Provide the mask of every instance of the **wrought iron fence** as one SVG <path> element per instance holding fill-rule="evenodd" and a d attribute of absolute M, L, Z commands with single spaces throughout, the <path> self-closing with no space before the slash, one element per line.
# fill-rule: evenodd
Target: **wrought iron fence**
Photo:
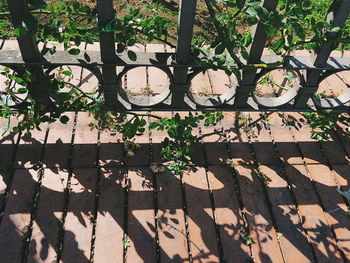
<path fill-rule="evenodd" d="M 350 57 L 330 57 L 338 32 L 326 32 L 327 41 L 310 57 L 294 56 L 287 56 L 283 64 L 267 68 L 254 68 L 241 70 L 241 78 L 233 84 L 229 92 L 216 96 L 197 96 L 190 91 L 191 80 L 202 71 L 199 63 L 191 54 L 191 46 L 196 6 L 196 0 L 182 0 L 180 4 L 176 50 L 174 53 L 138 53 L 135 61 L 130 60 L 126 54 L 116 55 L 116 40 L 113 32 L 100 32 L 100 52 L 89 51 L 73 56 L 64 51 L 59 51 L 52 55 L 41 56 L 33 34 L 27 34 L 18 38 L 20 51 L 0 51 L 0 64 L 10 67 L 15 70 L 20 70 L 24 67 L 40 67 L 44 65 L 50 66 L 50 71 L 60 66 L 73 65 L 80 66 L 92 72 L 99 81 L 99 89 L 104 95 L 106 105 L 112 105 L 121 110 L 125 109 L 146 110 L 189 110 L 218 109 L 230 111 L 252 111 L 256 110 L 271 111 L 318 111 L 328 109 L 340 111 L 348 111 L 350 103 L 350 90 L 334 98 L 322 98 L 315 95 L 321 81 L 329 76 L 338 72 L 350 69 Z M 169 77 L 169 85 L 166 90 L 154 96 L 134 95 L 127 93 L 122 87 L 122 79 L 125 74 L 136 67 L 156 67 L 163 71 Z M 258 96 L 255 92 L 258 80 L 271 71 L 280 68 L 297 72 L 298 82 L 280 97 L 266 97 Z M 253 27 L 253 41 L 249 48 L 249 56 L 246 64 L 263 64 L 275 61 L 279 58 L 273 55 L 263 56 L 263 52 L 267 39 L 267 35 L 264 29 L 264 24 L 259 23 Z M 350 0 L 334 0 L 329 10 L 326 19 L 335 27 L 343 27 L 350 11 Z M 97 0 L 97 6 L 99 23 L 103 26 L 108 24 L 114 17 L 113 0 Z M 22 23 L 25 9 L 25 0 L 7 0 L 12 17 L 12 21 L 15 27 Z M 278 0 L 263 0 L 262 5 L 269 10 L 276 10 Z M 124 68 L 121 72 L 117 72 L 117 66 Z"/>

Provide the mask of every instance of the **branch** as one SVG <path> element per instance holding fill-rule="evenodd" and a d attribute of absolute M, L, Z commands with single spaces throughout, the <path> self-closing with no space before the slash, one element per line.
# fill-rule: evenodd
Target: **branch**
<path fill-rule="evenodd" d="M 222 39 L 223 43 L 231 56 L 238 66 L 243 67 L 243 64 L 236 54 L 230 49 L 230 44 L 228 40 L 228 36 L 225 35 L 225 30 L 221 28 L 221 26 L 217 19 L 216 20 L 215 12 L 209 1 L 210 0 L 205 0 L 210 16 L 213 19 L 214 25 L 217 31 L 220 38 Z"/>

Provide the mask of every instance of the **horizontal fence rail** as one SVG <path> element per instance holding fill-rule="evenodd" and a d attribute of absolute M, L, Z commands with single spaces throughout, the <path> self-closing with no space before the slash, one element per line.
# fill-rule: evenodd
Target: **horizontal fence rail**
<path fill-rule="evenodd" d="M 92 51 L 86 51 L 74 56 L 65 51 L 58 51 L 54 54 L 41 56 L 37 47 L 35 37 L 30 33 L 18 38 L 20 51 L 0 50 L 0 64 L 21 73 L 26 67 L 36 70 L 43 70 L 43 65 L 51 71 L 58 67 L 73 65 L 82 67 L 90 71 L 99 80 L 99 88 L 104 97 L 106 105 L 111 105 L 119 110 L 192 110 L 215 109 L 231 111 L 319 111 L 331 109 L 337 111 L 348 111 L 350 103 L 350 90 L 334 98 L 324 98 L 315 96 L 321 82 L 327 77 L 342 71 L 350 70 L 350 58 L 344 57 L 330 57 L 331 52 L 334 48 L 334 40 L 337 36 L 337 32 L 326 32 L 327 41 L 311 56 L 287 56 L 282 64 L 266 68 L 264 64 L 275 62 L 280 57 L 271 55 L 262 55 L 267 39 L 263 23 L 259 23 L 253 29 L 253 40 L 248 49 L 248 58 L 245 65 L 258 64 L 253 68 L 247 67 L 241 70 L 241 78 L 231 84 L 231 90 L 221 95 L 201 96 L 190 93 L 191 81 L 203 71 L 197 58 L 191 57 L 191 46 L 196 6 L 196 0 L 182 0 L 180 4 L 178 27 L 178 37 L 175 52 L 138 52 L 135 61 L 129 59 L 127 54 L 116 54 L 116 46 L 117 40 L 113 32 L 100 32 L 100 52 Z M 155 96 L 135 95 L 128 94 L 122 87 L 122 78 L 131 70 L 138 67 L 155 67 L 161 70 L 168 76 L 169 82 L 167 90 Z M 275 69 L 283 69 L 296 72 L 297 83 L 281 96 L 277 97 L 258 97 L 255 92 L 258 80 Z M 334 0 L 325 19 L 334 27 L 342 27 L 350 12 L 350 0 Z M 97 0 L 97 7 L 99 26 L 104 26 L 114 19 L 113 0 Z M 14 26 L 20 24 L 23 20 L 24 11 L 27 7 L 24 0 L 7 0 Z M 261 3 L 267 10 L 275 10 L 278 0 L 265 0 Z M 124 68 L 118 73 L 117 66 Z"/>

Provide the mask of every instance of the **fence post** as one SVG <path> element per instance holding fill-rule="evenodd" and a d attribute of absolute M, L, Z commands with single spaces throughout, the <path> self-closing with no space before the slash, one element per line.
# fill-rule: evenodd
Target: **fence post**
<path fill-rule="evenodd" d="M 35 99 L 37 105 L 44 105 L 48 109 L 52 109 L 56 107 L 50 97 L 49 85 L 42 66 L 39 64 L 35 65 L 27 65 L 26 67 L 31 73 L 35 75 L 35 79 L 28 83 L 27 87 L 29 95 Z M 39 51 L 33 32 L 25 32 L 24 34 L 20 35 L 17 39 L 23 61 L 28 63 L 39 62 L 41 61 L 42 57 Z M 19 28 L 23 27 L 23 25 L 28 6 L 25 0 L 7 0 L 8 5 L 11 15 L 12 21 L 14 28 Z"/>
<path fill-rule="evenodd" d="M 115 50 L 115 32 L 102 32 L 102 28 L 114 19 L 114 15 L 113 0 L 98 0 L 97 4 L 98 17 L 100 33 L 99 31 L 100 45 L 101 59 L 103 63 L 109 63 L 114 62 L 117 58 Z M 104 95 L 105 101 L 107 105 L 111 106 L 117 104 L 118 100 L 118 86 L 116 82 L 117 77 L 116 66 L 107 65 L 103 65 L 102 68 L 103 78 L 102 76 L 103 82 L 100 87 Z"/>
<path fill-rule="evenodd" d="M 187 64 L 192 61 L 191 54 L 191 46 L 193 31 L 194 20 L 196 8 L 196 0 L 181 0 L 180 6 L 180 10 L 178 24 L 178 33 L 176 51 L 176 55 L 175 60 L 177 64 Z M 188 68 L 186 67 L 175 67 L 174 70 L 174 82 L 170 86 L 172 93 L 172 99 L 171 103 L 172 107 L 178 108 L 183 107 L 184 103 L 184 97 L 189 88 L 189 84 L 187 80 Z"/>
<path fill-rule="evenodd" d="M 236 91 L 234 102 L 234 107 L 239 108 L 247 106 L 247 101 L 251 93 L 255 88 L 255 81 L 257 70 L 255 69 L 249 69 L 247 70 L 243 70 L 242 74 L 242 78 Z M 248 47 L 248 51 L 249 55 L 247 60 L 247 64 L 251 64 L 260 63 L 263 52 L 267 38 L 267 34 L 263 23 L 259 23 L 253 27 L 252 31 L 253 39 L 252 44 Z M 262 6 L 268 10 L 271 11 L 275 10 L 277 6 L 278 0 L 262 0 Z"/>
<path fill-rule="evenodd" d="M 305 108 L 310 97 L 317 91 L 320 77 L 322 73 L 322 70 L 317 69 L 315 70 L 308 70 L 306 76 L 306 81 L 304 86 L 300 88 L 296 97 L 294 104 L 295 108 Z M 348 16 L 350 12 L 350 0 L 334 0 L 329 9 L 326 17 L 326 21 L 332 24 L 332 27 L 342 27 L 346 21 Z M 334 48 L 335 41 L 339 35 L 338 32 L 326 32 L 327 41 L 323 43 L 321 47 L 316 51 L 313 59 L 315 67 L 319 67 L 321 68 L 325 66 L 329 57 L 331 53 Z"/>
<path fill-rule="evenodd" d="M 28 32 L 19 36 L 17 39 L 23 60 L 26 62 L 36 62 L 40 60 L 41 56 L 34 36 L 32 32 Z M 27 10 L 27 5 L 25 0 L 6 0 L 11 14 L 11 17 L 14 28 L 19 28 L 23 26 L 24 21 L 24 17 Z"/>

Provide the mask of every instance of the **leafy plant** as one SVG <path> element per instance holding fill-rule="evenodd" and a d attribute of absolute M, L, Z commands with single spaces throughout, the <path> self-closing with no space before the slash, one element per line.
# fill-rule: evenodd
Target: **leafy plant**
<path fill-rule="evenodd" d="M 245 245 L 249 246 L 253 244 L 254 242 L 252 238 L 250 237 L 247 229 L 241 229 L 240 232 L 240 236 L 243 241 Z"/>
<path fill-rule="evenodd" d="M 326 140 L 329 138 L 333 131 L 337 130 L 337 122 L 339 121 L 343 121 L 347 119 L 344 115 L 337 112 L 330 111 L 326 111 L 324 112 L 314 113 L 308 112 L 304 113 L 304 115 L 308 121 L 308 125 L 311 129 L 311 138 L 321 141 Z"/>
<path fill-rule="evenodd" d="M 127 248 L 131 247 L 131 243 L 129 239 L 128 238 L 124 238 L 123 241 L 123 245 L 124 249 L 129 249 Z"/>
<path fill-rule="evenodd" d="M 271 179 L 264 173 L 259 169 L 261 168 L 258 168 L 254 169 L 254 172 L 257 177 L 266 185 L 268 185 L 269 182 L 271 182 Z"/>
<path fill-rule="evenodd" d="M 196 116 L 191 113 L 183 118 L 182 119 L 178 113 L 172 118 L 162 118 L 156 122 L 152 122 L 149 127 L 151 129 L 157 129 L 162 131 L 166 130 L 170 138 L 165 138 L 161 152 L 164 161 L 170 162 L 167 166 L 169 170 L 173 171 L 177 175 L 181 174 L 182 170 L 189 164 L 192 158 L 193 150 L 193 144 L 199 140 L 199 136 L 193 135 L 193 128 L 198 128 L 198 122 L 204 120 L 204 126 L 209 126 L 214 125 L 222 119 L 223 117 L 222 113 L 218 112 L 205 112 Z"/>
<path fill-rule="evenodd" d="M 209 15 L 207 21 L 215 30 L 209 39 L 194 39 L 193 44 L 193 56 L 197 58 L 204 71 L 209 68 L 216 70 L 221 69 L 230 75 L 235 74 L 240 81 L 240 69 L 257 68 L 264 68 L 281 64 L 285 56 L 292 50 L 298 48 L 316 48 L 326 40 L 324 32 L 330 31 L 338 33 L 337 45 L 341 48 L 347 47 L 350 22 L 343 29 L 333 28 L 324 20 L 330 1 L 292 0 L 280 0 L 276 11 L 269 11 L 261 5 L 261 1 L 249 0 L 238 1 L 232 0 L 204 0 Z M 135 43 L 157 41 L 174 47 L 175 36 L 171 35 L 176 26 L 172 19 L 164 14 L 174 17 L 174 13 L 155 1 L 142 1 L 143 8 L 128 7 L 126 12 L 116 14 L 115 18 L 106 25 L 101 26 L 97 20 L 97 11 L 95 5 L 83 4 L 77 1 L 67 0 L 56 2 L 37 0 L 27 0 L 28 7 L 25 11 L 23 22 L 9 33 L 10 24 L 9 20 L 10 14 L 5 1 L 0 2 L 0 26 L 2 37 L 15 36 L 20 37 L 29 33 L 34 34 L 38 42 L 44 43 L 41 54 L 54 54 L 57 50 L 47 44 L 49 40 L 61 42 L 70 55 L 77 55 L 81 52 L 78 47 L 83 42 L 92 44 L 101 32 L 114 32 L 117 42 L 117 53 L 126 52 L 130 60 L 137 60 L 137 54 L 130 49 Z M 122 134 L 127 155 L 132 156 L 137 147 L 133 140 L 144 133 L 149 114 L 136 114 L 131 112 L 109 111 L 105 108 L 103 95 L 98 92 L 90 93 L 84 92 L 79 85 L 71 85 L 72 70 L 60 68 L 55 74 L 48 71 L 48 67 L 32 65 L 23 70 L 15 73 L 7 67 L 0 73 L 7 78 L 5 91 L 1 93 L 0 114 L 9 121 L 6 131 L 10 129 L 10 117 L 14 116 L 22 118 L 14 131 L 28 131 L 35 128 L 40 130 L 40 124 L 44 122 L 51 123 L 57 121 L 67 123 L 69 118 L 63 113 L 69 111 L 85 111 L 91 113 L 97 121 L 90 128 L 108 129 Z M 182 119 L 178 113 L 172 118 L 161 118 L 154 116 L 158 121 L 151 123 L 149 129 L 167 130 L 169 137 L 164 140 L 161 154 L 169 169 L 178 175 L 191 161 L 193 144 L 199 140 L 198 136 L 193 135 L 193 130 L 201 123 L 205 126 L 213 125 L 222 119 L 222 113 L 204 112 L 198 115 L 190 114 Z M 264 23 L 269 39 L 267 44 L 273 52 L 281 56 L 281 59 L 271 64 L 247 64 L 248 48 L 253 39 L 247 28 L 258 23 Z M 332 113 L 321 115 L 308 115 L 315 131 L 314 137 L 320 138 L 334 128 L 334 118 L 342 118 Z M 250 115 L 241 115 L 239 122 L 247 131 L 249 136 L 254 136 L 254 131 L 250 128 Z M 292 76 L 287 74 L 285 78 L 292 81 Z M 145 93 L 152 91 L 145 89 Z M 238 56 L 239 51 L 242 56 Z"/>

